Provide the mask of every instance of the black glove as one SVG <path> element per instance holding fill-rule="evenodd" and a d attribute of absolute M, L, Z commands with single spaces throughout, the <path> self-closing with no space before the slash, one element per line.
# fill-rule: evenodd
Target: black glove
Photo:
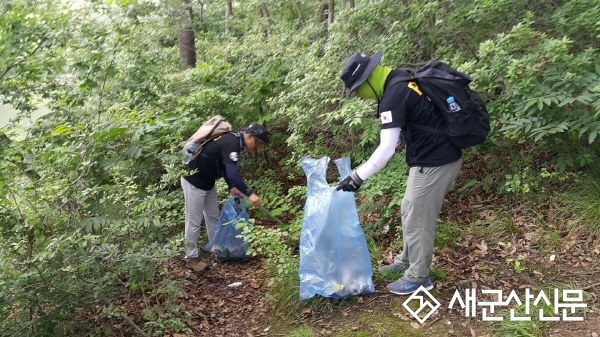
<path fill-rule="evenodd" d="M 357 172 L 352 172 L 351 174 L 341 181 L 340 181 L 336 187 L 336 191 L 342 190 L 348 192 L 356 192 L 360 187 L 363 182 L 363 180 L 355 173 Z"/>

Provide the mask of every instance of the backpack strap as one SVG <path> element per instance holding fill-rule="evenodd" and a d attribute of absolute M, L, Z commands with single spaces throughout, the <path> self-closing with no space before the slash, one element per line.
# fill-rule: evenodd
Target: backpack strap
<path fill-rule="evenodd" d="M 211 140 L 213 140 L 215 141 L 221 138 L 223 135 L 228 134 L 232 134 L 239 138 L 239 134 L 238 136 L 237 132 L 230 131 L 214 136 L 207 140 L 207 142 Z"/>
<path fill-rule="evenodd" d="M 219 125 L 220 123 L 224 121 L 224 119 L 220 119 L 219 121 L 215 123 L 213 127 L 211 129 L 206 138 L 207 138 L 211 137 L 213 133 Z"/>
<path fill-rule="evenodd" d="M 399 68 L 397 73 L 390 80 L 385 86 L 387 89 L 387 87 L 395 84 L 401 82 L 407 82 L 416 79 L 415 74 L 416 74 L 416 70 L 411 68 Z"/>
<path fill-rule="evenodd" d="M 386 87 L 391 86 L 400 82 L 417 81 L 416 70 L 411 68 L 400 68 L 400 73 L 393 77 L 386 85 Z M 424 125 L 420 124 L 414 124 L 410 123 L 412 124 L 406 126 L 410 129 L 412 127 L 428 132 L 436 134 L 445 134 L 445 130 L 442 130 Z"/>
<path fill-rule="evenodd" d="M 208 142 L 212 141 L 216 141 L 226 134 L 232 134 L 239 138 L 238 132 L 230 131 L 229 132 L 225 132 L 225 133 L 214 136 L 208 139 L 202 143 L 202 147 L 198 155 L 203 157 L 206 158 L 214 158 L 210 156 L 203 153 L 203 151 Z"/>
<path fill-rule="evenodd" d="M 442 134 L 447 135 L 447 134 L 446 130 L 442 130 L 427 126 L 420 124 L 412 124 L 409 126 L 411 126 L 424 131 L 436 134 Z M 459 124 L 465 124 L 468 120 L 469 119 L 454 117 L 453 117 L 449 115 L 445 117 L 447 118 L 446 123 Z M 444 113 L 446 112 L 441 112 Z"/>

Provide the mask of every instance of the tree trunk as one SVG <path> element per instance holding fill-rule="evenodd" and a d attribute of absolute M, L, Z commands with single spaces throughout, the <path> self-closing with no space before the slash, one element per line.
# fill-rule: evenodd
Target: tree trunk
<path fill-rule="evenodd" d="M 342 0 L 342 8 L 348 7 L 353 8 L 355 7 L 355 3 L 354 0 Z M 352 40 L 356 39 L 358 36 L 358 31 L 356 30 L 352 30 L 349 35 L 349 39 Z M 348 17 L 346 16 L 345 15 L 342 19 L 342 20 L 345 24 L 348 20 Z"/>
<path fill-rule="evenodd" d="M 230 32 L 230 26 L 229 19 L 232 15 L 232 2 L 231 0 L 227 0 L 226 2 L 225 15 L 225 31 L 228 35 Z"/>
<path fill-rule="evenodd" d="M 199 1 L 200 7 L 199 21 L 200 25 L 200 30 L 203 35 L 206 31 L 206 28 L 204 20 L 204 10 L 205 2 L 203 1 Z M 206 62 L 206 47 L 201 44 L 197 47 L 196 53 L 200 53 L 202 57 L 203 62 Z"/>
<path fill-rule="evenodd" d="M 305 27 L 306 25 L 306 23 L 303 15 L 299 4 L 298 1 L 295 1 L 294 4 L 298 13 L 299 20 L 302 27 Z"/>
<path fill-rule="evenodd" d="M 270 17 L 269 12 L 265 4 L 266 3 L 261 3 L 259 11 L 261 18 L 266 21 L 266 27 L 263 34 L 266 37 L 270 35 Z"/>
<path fill-rule="evenodd" d="M 334 14 L 335 0 L 329 0 L 328 11 L 328 27 L 330 27 L 334 22 Z"/>
<path fill-rule="evenodd" d="M 180 59 L 183 67 L 188 68 L 192 68 L 196 66 L 195 34 L 192 25 L 193 13 L 190 4 L 190 0 L 182 0 L 183 9 L 179 10 L 178 21 L 179 28 L 178 37 L 178 42 L 180 54 Z"/>
<path fill-rule="evenodd" d="M 227 0 L 226 2 L 225 9 L 225 32 L 227 36 L 229 36 L 231 32 L 230 22 L 229 21 L 233 13 L 232 6 L 232 2 L 231 0 Z M 229 54 L 228 56 L 227 51 L 225 51 L 224 58 L 224 62 L 229 63 L 230 63 Z"/>
<path fill-rule="evenodd" d="M 318 18 L 318 22 L 321 23 L 326 26 L 327 22 L 327 16 L 328 6 L 327 2 L 323 2 L 319 8 Z"/>

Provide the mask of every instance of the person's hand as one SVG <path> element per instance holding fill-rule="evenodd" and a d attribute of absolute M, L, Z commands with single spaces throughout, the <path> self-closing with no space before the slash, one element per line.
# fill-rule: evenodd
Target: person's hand
<path fill-rule="evenodd" d="M 263 205 L 261 203 L 261 199 L 259 196 L 254 193 L 253 193 L 249 196 L 249 200 L 251 204 L 255 207 L 259 208 Z"/>
<path fill-rule="evenodd" d="M 230 189 L 230 192 L 232 196 L 238 196 L 243 197 L 243 194 L 235 187 L 234 187 Z"/>
<path fill-rule="evenodd" d="M 363 182 L 363 180 L 355 173 L 357 172 L 352 172 L 352 174 L 348 176 L 337 184 L 336 189 L 336 191 L 342 190 L 348 192 L 355 192 L 359 189 Z"/>

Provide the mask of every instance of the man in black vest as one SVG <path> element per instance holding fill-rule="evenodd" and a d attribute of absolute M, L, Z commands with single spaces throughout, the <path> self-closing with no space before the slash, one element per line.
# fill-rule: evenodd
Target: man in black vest
<path fill-rule="evenodd" d="M 253 150 L 267 144 L 269 140 L 269 133 L 263 126 L 257 123 L 253 123 L 248 127 L 234 133 L 226 133 L 208 142 L 204 147 L 201 153 L 192 161 L 185 166 L 188 171 L 197 170 L 195 173 L 181 177 L 181 184 L 183 189 L 185 201 L 185 233 L 186 265 L 197 272 L 204 269 L 208 266 L 198 258 L 198 249 L 197 245 L 202 219 L 204 218 L 209 241 L 213 239 L 219 215 L 219 210 L 215 183 L 218 178 L 224 177 L 232 195 L 243 195 L 248 196 L 250 203 L 255 207 L 261 207 L 261 199 L 244 182 L 238 171 L 237 164 L 240 152 L 246 150 Z"/>
<path fill-rule="evenodd" d="M 380 268 L 404 273 L 403 277 L 387 286 L 388 291 L 395 294 L 406 295 L 414 292 L 421 286 L 428 290 L 432 289 L 433 285 L 429 275 L 429 267 L 432 261 L 436 225 L 445 195 L 451 188 L 462 166 L 462 154 L 461 149 L 452 144 L 446 136 L 412 128 L 411 124 L 419 124 L 442 130 L 447 127 L 444 118 L 414 81 L 389 82 L 401 72 L 379 65 L 382 55 L 380 51 L 370 57 L 363 54 L 355 53 L 347 60 L 340 77 L 347 90 L 346 99 L 354 95 L 363 98 L 378 100 L 381 123 L 381 132 L 380 145 L 368 160 L 337 185 L 337 190 L 357 192 L 363 182 L 384 167 L 395 152 L 396 146 L 401 142 L 406 143 L 406 161 L 410 169 L 405 193 L 401 206 L 403 245 L 402 254 L 395 257 L 393 264 Z"/>

